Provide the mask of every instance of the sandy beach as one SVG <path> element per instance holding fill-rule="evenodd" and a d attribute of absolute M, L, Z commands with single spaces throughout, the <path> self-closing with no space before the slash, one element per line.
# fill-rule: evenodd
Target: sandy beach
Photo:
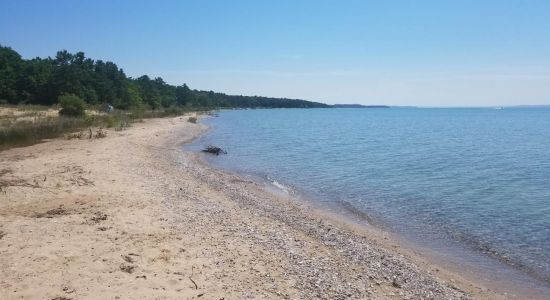
<path fill-rule="evenodd" d="M 207 132 L 205 125 L 188 123 L 185 117 L 146 120 L 122 131 L 107 131 L 107 137 L 99 139 L 56 139 L 32 146 L 7 150 L 0 153 L 0 299 L 472 299 L 503 299 L 507 297 L 442 268 L 403 248 L 382 233 L 372 233 L 292 198 L 268 192 L 261 184 L 214 169 L 201 162 L 200 154 L 181 151 L 181 145 Z"/>

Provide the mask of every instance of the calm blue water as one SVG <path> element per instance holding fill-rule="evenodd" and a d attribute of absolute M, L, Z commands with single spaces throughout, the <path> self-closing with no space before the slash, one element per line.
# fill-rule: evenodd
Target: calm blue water
<path fill-rule="evenodd" d="M 214 144 L 226 149 L 229 155 L 212 158 L 213 164 L 235 171 L 269 177 L 293 186 L 319 200 L 338 206 L 353 207 L 366 213 L 377 223 L 399 233 L 418 238 L 434 241 L 451 241 L 500 260 L 550 282 L 550 108 L 481 109 L 432 109 L 393 108 L 389 109 L 288 109 L 223 111 L 218 118 L 207 119 L 206 123 L 214 128 L 199 144 Z"/>

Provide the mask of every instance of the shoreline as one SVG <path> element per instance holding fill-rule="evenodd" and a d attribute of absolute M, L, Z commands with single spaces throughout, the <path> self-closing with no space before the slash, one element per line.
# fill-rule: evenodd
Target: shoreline
<path fill-rule="evenodd" d="M 527 295 L 531 299 L 546 299 L 550 293 L 550 287 L 544 281 L 520 268 L 517 268 L 491 256 L 486 256 L 462 245 L 456 244 L 461 249 L 456 249 L 447 244 L 437 250 L 418 241 L 409 236 L 405 236 L 391 231 L 383 225 L 376 222 L 365 212 L 361 211 L 345 202 L 338 204 L 331 204 L 317 201 L 314 196 L 309 195 L 305 196 L 296 186 L 279 183 L 274 179 L 235 171 L 217 166 L 201 155 L 193 158 L 202 166 L 223 173 L 243 178 L 264 186 L 266 192 L 286 199 L 290 202 L 302 204 L 313 212 L 317 217 L 326 219 L 356 231 L 360 234 L 365 234 L 385 248 L 404 256 L 423 268 L 437 272 L 436 274 L 452 282 L 462 286 L 468 285 L 472 288 L 492 295 L 484 295 L 483 299 L 521 299 Z M 466 261 L 465 253 L 476 256 Z M 193 148 L 183 150 L 194 152 Z M 491 271 L 486 270 L 487 266 L 491 268 Z M 350 207 L 340 206 L 346 204 Z M 194 140 L 191 144 L 198 142 Z M 185 147 L 190 145 L 181 145 Z M 450 253 L 454 254 L 449 257 Z"/>
<path fill-rule="evenodd" d="M 50 299 L 63 296 L 70 299 L 109 298 L 144 298 L 191 299 L 203 296 L 207 299 L 259 298 L 290 299 L 300 298 L 453 299 L 506 299 L 510 297 L 475 284 L 455 273 L 445 271 L 423 257 L 401 253 L 394 248 L 397 242 L 390 236 L 377 237 L 319 209 L 266 191 L 260 184 L 199 163 L 199 154 L 181 151 L 181 145 L 194 139 L 207 131 L 205 125 L 188 123 L 185 117 L 147 120 L 121 132 L 109 131 L 106 138 L 95 140 L 53 140 L 37 145 L 0 152 L 2 180 L 11 182 L 0 195 L 0 255 L 2 299 Z"/>
<path fill-rule="evenodd" d="M 198 140 L 204 144 L 217 144 L 230 150 L 230 155 L 226 157 L 208 157 L 205 161 L 214 167 L 235 174 L 258 179 L 279 182 L 298 193 L 300 197 L 334 212 L 352 220 L 359 219 L 359 223 L 368 223 L 385 231 L 394 233 L 394 237 L 404 240 L 408 248 L 429 253 L 431 258 L 437 257 L 438 262 L 452 267 L 460 273 L 467 272 L 476 280 L 480 280 L 514 295 L 516 289 L 528 292 L 535 291 L 550 298 L 550 281 L 544 268 L 546 260 L 542 252 L 539 258 L 533 253 L 513 252 L 513 246 L 490 242 L 495 240 L 475 234 L 476 228 L 469 231 L 463 231 L 467 226 L 453 228 L 443 219 L 434 218 L 440 226 L 433 226 L 432 219 L 428 220 L 430 226 L 422 227 L 412 218 L 414 214 L 401 213 L 398 220 L 391 214 L 397 211 L 404 211 L 399 206 L 377 205 L 379 203 L 398 202 L 409 197 L 393 197 L 380 201 L 371 201 L 376 199 L 356 181 L 341 181 L 351 183 L 332 185 L 326 178 L 338 183 L 339 179 L 329 175 L 333 164 L 326 165 L 330 159 L 342 169 L 350 167 L 349 163 L 354 157 L 347 157 L 347 164 L 340 164 L 333 150 L 327 149 L 327 160 L 321 155 L 312 155 L 304 156 L 303 152 L 297 155 L 299 161 L 293 158 L 293 152 L 305 151 L 299 146 L 293 147 L 287 140 L 297 141 L 302 136 L 288 130 L 289 126 L 282 125 L 272 132 L 264 132 L 245 128 L 262 128 L 260 118 L 254 115 L 228 112 L 227 119 L 209 119 L 204 123 L 220 129 Z M 429 203 L 435 203 L 431 211 L 441 210 L 451 212 L 446 216 L 451 220 L 460 220 L 459 216 L 466 216 L 460 208 L 456 211 L 437 204 L 438 200 L 434 199 Z M 391 175 L 386 178 L 378 176 L 370 178 L 375 185 L 386 180 L 391 182 L 392 176 L 400 172 L 399 168 L 385 169 Z M 454 203 L 458 203 L 474 212 L 478 212 L 474 203 L 470 206 L 462 203 L 468 203 L 468 197 L 461 199 L 460 193 L 453 193 Z M 362 210 L 357 208 L 369 206 L 356 197 L 360 191 L 369 196 L 365 202 L 378 209 L 367 208 Z M 270 162 L 270 147 L 278 149 L 283 147 L 282 152 L 274 154 L 277 164 Z M 493 232 L 502 241 L 502 232 L 506 232 L 507 228 L 502 228 Z M 324 136 L 314 129 L 314 136 L 320 140 Z M 262 136 L 262 141 L 255 145 L 254 136 Z M 313 163 L 315 172 L 303 168 Z M 358 206 L 354 207 L 347 201 L 347 195 Z M 338 124 L 328 115 L 323 115 L 323 119 L 329 118 L 332 124 Z M 283 122 L 282 116 L 276 116 L 272 121 Z M 378 186 L 376 191 L 383 190 L 382 195 L 391 193 Z M 387 211 L 393 219 L 388 218 L 380 211 Z M 321 119 L 313 117 L 313 122 L 318 125 Z M 532 245 L 534 250 L 539 243 L 535 242 L 526 244 Z M 446 181 L 447 186 L 454 186 L 453 181 Z M 421 190 L 415 197 L 424 198 Z M 514 241 L 528 241 L 529 237 Z M 389 188 L 392 192 L 400 190 L 396 188 Z M 493 280 L 487 280 L 494 275 L 498 276 Z M 256 121 L 240 121 L 239 118 Z M 419 201 L 419 205 L 431 205 Z M 284 165 L 289 162 L 297 166 Z M 481 223 L 485 218 L 477 218 Z M 520 260 L 527 257 L 533 260 Z M 337 173 L 344 177 L 348 174 Z M 269 114 L 262 114 L 266 119 Z M 495 229 L 487 224 L 488 229 Z M 415 226 L 412 230 L 408 224 Z M 237 132 L 234 137 L 231 131 Z M 332 149 L 338 146 L 331 144 Z M 459 221 L 454 223 L 465 225 Z M 371 166 L 364 168 L 376 168 Z"/>
<path fill-rule="evenodd" d="M 282 183 L 266 174 L 262 175 L 245 173 L 240 172 L 216 165 L 214 161 L 202 155 L 194 159 L 204 167 L 235 176 L 250 179 L 258 184 L 265 186 L 266 192 L 285 198 L 292 202 L 299 202 L 314 209 L 321 218 L 329 218 L 338 223 L 343 223 L 369 235 L 387 248 L 392 248 L 398 253 L 404 255 L 427 268 L 437 269 L 449 273 L 445 276 L 451 279 L 455 276 L 463 277 L 468 282 L 480 282 L 483 290 L 492 290 L 508 299 L 519 299 L 526 295 L 534 299 L 550 297 L 550 285 L 535 274 L 493 256 L 478 252 L 474 249 L 455 241 L 438 245 L 435 241 L 430 242 L 428 246 L 413 237 L 394 232 L 386 225 L 377 222 L 367 213 L 356 208 L 344 201 L 337 204 L 331 204 L 318 200 L 317 196 L 306 194 L 298 187 L 287 182 Z M 197 152 L 202 138 L 208 134 L 212 128 L 208 127 L 208 131 L 193 141 L 182 145 L 183 151 Z"/>

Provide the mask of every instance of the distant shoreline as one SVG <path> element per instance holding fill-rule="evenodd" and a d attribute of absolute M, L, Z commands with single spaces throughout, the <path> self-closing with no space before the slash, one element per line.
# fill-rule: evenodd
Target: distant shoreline
<path fill-rule="evenodd" d="M 383 105 L 371 105 L 353 104 L 335 104 L 331 106 L 334 108 L 391 108 L 391 106 Z"/>

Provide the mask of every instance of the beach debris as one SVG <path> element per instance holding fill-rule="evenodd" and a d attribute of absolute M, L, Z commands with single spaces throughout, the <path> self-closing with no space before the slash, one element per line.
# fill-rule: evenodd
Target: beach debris
<path fill-rule="evenodd" d="M 0 231 L 0 239 L 2 239 L 6 234 L 4 231 Z"/>
<path fill-rule="evenodd" d="M 92 218 L 91 217 L 90 221 L 97 224 L 98 223 L 107 219 L 108 216 L 105 214 L 101 212 L 96 212 Z"/>
<path fill-rule="evenodd" d="M 77 139 L 83 139 L 84 135 L 84 132 L 83 131 L 79 131 L 81 132 L 69 134 L 64 137 L 68 140 Z"/>
<path fill-rule="evenodd" d="M 127 262 L 130 263 L 134 263 L 134 259 L 127 255 L 121 255 L 122 259 Z"/>
<path fill-rule="evenodd" d="M 124 272 L 129 274 L 133 273 L 136 267 L 132 265 L 122 264 L 120 266 L 120 270 Z"/>
<path fill-rule="evenodd" d="M 194 117 L 192 116 L 188 118 L 188 122 L 195 124 L 197 121 L 197 117 Z"/>
<path fill-rule="evenodd" d="M 227 154 L 227 152 L 221 148 L 216 146 L 208 146 L 201 151 L 203 152 L 218 155 L 223 154 Z"/>
<path fill-rule="evenodd" d="M 192 276 L 189 276 L 189 280 L 194 284 L 195 289 L 198 289 L 198 285 L 196 283 L 191 277 Z"/>
<path fill-rule="evenodd" d="M 37 188 L 41 188 L 41 187 L 35 179 L 32 183 L 28 181 L 21 179 L 16 178 L 10 179 L 8 179 L 0 178 L 0 191 L 3 192 L 9 187 L 20 187 Z"/>
<path fill-rule="evenodd" d="M 71 288 L 67 286 L 66 286 L 62 288 L 63 292 L 71 294 L 69 293 L 73 293 L 77 291 L 73 288 Z"/>
<path fill-rule="evenodd" d="M 107 135 L 106 131 L 104 130 L 102 129 L 104 128 L 99 128 L 94 136 L 95 139 L 101 138 L 105 138 Z"/>
<path fill-rule="evenodd" d="M 61 205 L 57 208 L 53 209 L 46 212 L 46 214 L 51 216 L 54 215 L 63 215 L 67 213 L 67 212 L 63 207 L 63 205 Z"/>
<path fill-rule="evenodd" d="M 195 289 L 198 290 L 198 286 L 196 282 L 192 279 L 192 277 L 194 273 L 195 266 L 192 266 L 191 271 L 191 275 L 188 277 L 190 281 L 194 284 Z"/>
<path fill-rule="evenodd" d="M 56 216 L 64 215 L 68 214 L 67 210 L 65 209 L 64 209 L 63 205 L 60 205 L 58 208 L 52 209 L 44 213 L 37 213 L 35 216 L 35 218 L 52 218 Z"/>
<path fill-rule="evenodd" d="M 160 261 L 159 260 L 166 262 L 168 262 L 171 258 L 170 250 L 166 249 L 162 249 L 160 254 L 157 257 L 152 260 L 156 261 Z"/>
<path fill-rule="evenodd" d="M 69 140 L 76 139 L 90 139 L 94 138 L 96 139 L 101 138 L 105 138 L 107 135 L 106 131 L 102 128 L 101 127 L 96 131 L 95 135 L 90 127 L 88 130 L 87 137 L 85 132 L 83 131 L 76 133 L 69 134 L 65 136 L 65 139 Z"/>

